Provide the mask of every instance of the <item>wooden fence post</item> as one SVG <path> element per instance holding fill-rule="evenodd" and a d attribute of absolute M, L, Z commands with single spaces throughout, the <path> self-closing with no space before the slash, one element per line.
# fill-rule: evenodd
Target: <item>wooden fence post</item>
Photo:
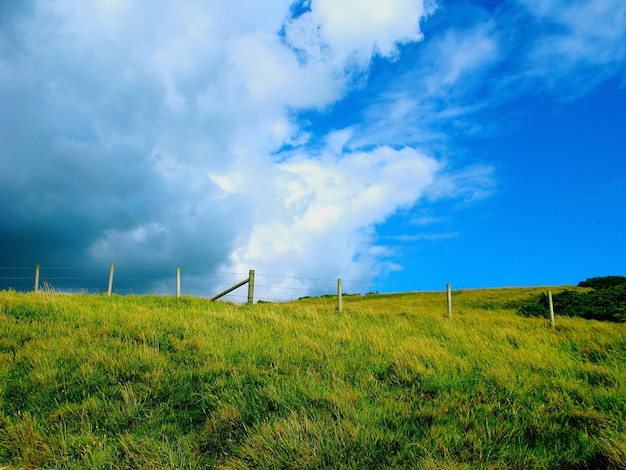
<path fill-rule="evenodd" d="M 180 298 L 180 268 L 176 268 L 176 298 Z"/>
<path fill-rule="evenodd" d="M 36 265 L 35 279 L 34 286 L 34 292 L 37 293 L 38 291 L 39 283 L 40 269 L 40 265 Z"/>
<path fill-rule="evenodd" d="M 110 268 L 110 271 L 108 285 L 108 296 L 110 297 L 112 293 L 112 289 L 114 272 L 114 264 L 112 264 Z"/>
<path fill-rule="evenodd" d="M 553 329 L 555 326 L 555 318 L 553 300 L 552 294 L 550 290 L 548 292 L 548 296 L 550 315 L 551 325 Z"/>
<path fill-rule="evenodd" d="M 254 303 L 254 283 L 255 271 L 250 269 L 249 273 L 248 286 L 248 304 L 251 305 Z"/>
<path fill-rule="evenodd" d="M 341 312 L 342 310 L 342 281 L 340 277 L 339 279 L 337 279 L 338 299 L 338 311 Z"/>
<path fill-rule="evenodd" d="M 452 318 L 452 299 L 451 286 L 448 282 L 447 287 L 447 302 L 448 318 Z"/>

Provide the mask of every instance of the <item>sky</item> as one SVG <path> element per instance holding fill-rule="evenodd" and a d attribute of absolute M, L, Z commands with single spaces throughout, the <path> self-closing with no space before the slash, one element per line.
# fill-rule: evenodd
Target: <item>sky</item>
<path fill-rule="evenodd" d="M 34 265 L 42 265 L 42 278 L 58 289 L 105 289 L 110 264 L 116 265 L 116 292 L 172 292 L 175 267 L 181 267 L 184 293 L 211 296 L 256 271 L 257 299 L 283 300 L 333 291 L 340 277 L 347 292 L 389 292 L 470 288 L 575 284 L 591 276 L 626 275 L 626 4 L 623 0 L 267 0 L 157 0 L 149 2 L 126 0 L 5 0 L 0 5 L 0 288 L 31 288 Z"/>

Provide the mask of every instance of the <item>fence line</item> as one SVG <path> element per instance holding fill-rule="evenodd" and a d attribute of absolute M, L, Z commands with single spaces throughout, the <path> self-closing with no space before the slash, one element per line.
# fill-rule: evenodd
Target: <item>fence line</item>
<path fill-rule="evenodd" d="M 33 291 L 44 285 L 59 292 L 78 293 L 100 293 L 128 295 L 139 294 L 174 295 L 178 297 L 182 294 L 209 298 L 222 291 L 250 273 L 219 271 L 211 273 L 211 278 L 201 277 L 199 267 L 166 269 L 151 267 L 145 267 L 119 264 L 109 267 L 64 266 L 12 267 L 0 266 L 0 290 Z M 253 288 L 257 289 L 256 296 L 258 300 L 278 302 L 294 300 L 301 297 L 331 295 L 339 295 L 337 279 L 319 277 L 289 276 L 257 272 Z M 398 292 L 425 290 L 438 291 L 442 290 L 442 286 L 421 286 L 421 289 L 401 283 L 347 279 L 342 279 L 344 296 L 353 293 L 365 293 L 366 288 Z M 232 292 L 225 297 L 230 300 L 245 299 L 251 297 Z M 32 273 L 30 277 L 24 274 L 28 271 Z M 284 282 L 273 282 L 279 280 Z"/>

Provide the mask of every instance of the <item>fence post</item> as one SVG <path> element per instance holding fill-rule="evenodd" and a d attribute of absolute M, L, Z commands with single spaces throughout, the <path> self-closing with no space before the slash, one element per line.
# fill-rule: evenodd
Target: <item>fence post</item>
<path fill-rule="evenodd" d="M 254 303 L 254 281 L 255 273 L 254 269 L 249 271 L 248 290 L 248 304 L 251 305 Z"/>
<path fill-rule="evenodd" d="M 180 268 L 176 268 L 176 298 L 180 298 Z"/>
<path fill-rule="evenodd" d="M 451 286 L 448 282 L 447 287 L 447 302 L 448 318 L 452 318 L 452 299 Z"/>
<path fill-rule="evenodd" d="M 555 318 L 553 300 L 552 294 L 550 290 L 548 292 L 548 296 L 550 315 L 551 325 L 553 329 L 555 326 Z"/>
<path fill-rule="evenodd" d="M 110 297 L 112 293 L 112 289 L 114 272 L 114 264 L 111 264 L 109 277 L 108 286 L 108 296 Z"/>
<path fill-rule="evenodd" d="M 40 265 L 36 265 L 35 279 L 34 286 L 34 292 L 37 293 L 38 291 L 39 282 L 40 270 Z"/>
<path fill-rule="evenodd" d="M 339 279 L 337 279 L 338 299 L 338 311 L 341 312 L 342 310 L 342 281 L 340 277 Z"/>

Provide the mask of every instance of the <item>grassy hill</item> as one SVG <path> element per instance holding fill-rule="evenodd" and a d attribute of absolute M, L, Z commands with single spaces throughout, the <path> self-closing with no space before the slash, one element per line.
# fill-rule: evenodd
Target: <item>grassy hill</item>
<path fill-rule="evenodd" d="M 289 303 L 242 306 L 191 298 L 0 293 L 0 468 L 414 468 L 439 469 L 490 468 L 626 468 L 626 325 L 560 317 L 554 330 L 545 319 L 518 317 L 511 303 L 534 296 L 543 289 L 491 289 L 454 292 L 454 318 L 446 319 L 446 293 L 425 293 L 344 297 L 344 312 L 336 312 L 336 298 L 311 298 Z"/>

